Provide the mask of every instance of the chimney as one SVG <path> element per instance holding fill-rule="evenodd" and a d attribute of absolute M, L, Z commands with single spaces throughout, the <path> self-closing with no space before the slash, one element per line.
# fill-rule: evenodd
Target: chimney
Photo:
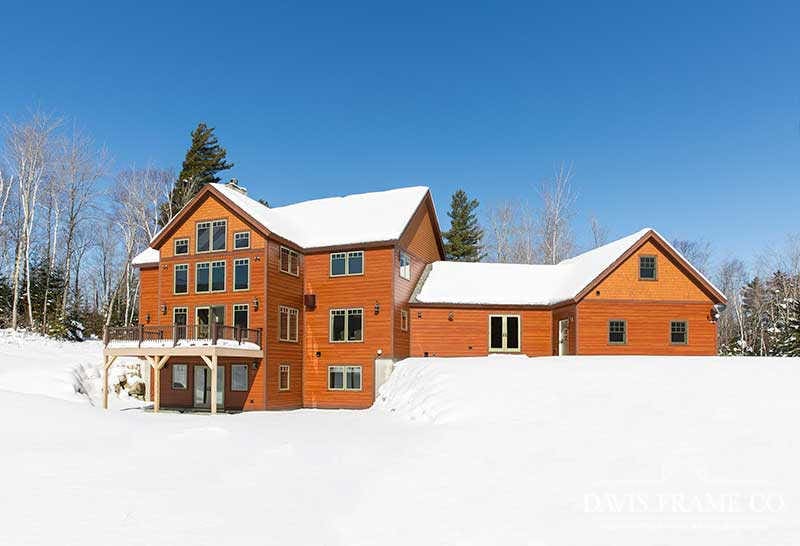
<path fill-rule="evenodd" d="M 244 195 L 247 195 L 247 189 L 243 187 L 239 186 L 238 179 L 236 178 L 231 178 L 229 182 L 226 183 L 226 186 L 239 192 Z"/>

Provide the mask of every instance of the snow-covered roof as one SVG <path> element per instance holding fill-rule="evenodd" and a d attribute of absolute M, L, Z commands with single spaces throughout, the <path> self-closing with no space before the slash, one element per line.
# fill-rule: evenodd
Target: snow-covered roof
<path fill-rule="evenodd" d="M 155 264 L 159 263 L 160 259 L 160 253 L 158 250 L 148 247 L 143 251 L 133 258 L 132 262 L 131 262 L 133 266 L 141 266 L 146 265 Z"/>
<path fill-rule="evenodd" d="M 270 208 L 249 197 L 237 189 L 224 184 L 213 184 L 213 187 L 270 231 L 305 248 L 311 248 L 388 241 L 399 239 L 403 231 L 428 191 L 427 187 L 419 186 L 306 201 L 286 206 Z"/>
<path fill-rule="evenodd" d="M 575 297 L 637 242 L 649 232 L 657 233 L 649 227 L 637 232 L 554 265 L 500 264 L 494 263 L 434 262 L 413 298 L 413 302 L 437 304 L 535 305 L 548 306 L 569 300 Z M 660 239 L 673 250 L 667 241 L 659 235 Z M 713 287 L 696 269 L 695 272 Z"/>

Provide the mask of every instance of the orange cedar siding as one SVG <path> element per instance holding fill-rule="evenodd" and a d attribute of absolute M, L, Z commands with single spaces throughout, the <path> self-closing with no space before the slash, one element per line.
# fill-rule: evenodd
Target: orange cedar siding
<path fill-rule="evenodd" d="M 440 243 L 438 231 L 434 227 L 434 222 L 432 212 L 428 205 L 430 198 L 426 198 L 412 217 L 399 243 L 401 247 L 406 249 L 427 263 L 441 260 L 445 257 L 440 253 Z"/>
<path fill-rule="evenodd" d="M 139 324 L 147 324 L 146 317 L 149 314 L 151 318 L 151 323 L 159 317 L 159 268 L 157 265 L 151 267 L 141 268 L 139 272 L 140 286 L 139 311 Z"/>
<path fill-rule="evenodd" d="M 188 357 L 176 358 L 172 357 L 161 370 L 161 407 L 192 408 L 194 401 L 194 370 L 195 366 L 207 367 L 199 357 Z M 232 364 L 248 365 L 248 386 L 257 381 L 262 369 L 254 370 L 252 366 L 252 360 L 230 359 L 220 359 L 218 365 L 225 370 L 225 391 L 222 409 L 229 410 L 250 410 L 255 409 L 247 406 L 249 392 L 231 390 L 231 384 Z M 187 389 L 172 389 L 172 364 L 187 364 Z"/>
<path fill-rule="evenodd" d="M 521 332 L 521 354 L 532 356 L 545 356 L 551 354 L 552 319 L 550 311 L 545 309 L 523 309 L 510 307 L 504 308 L 428 307 L 414 306 L 411 310 L 411 356 L 418 357 L 426 355 L 443 357 L 482 356 L 489 354 L 489 316 L 494 315 L 519 315 Z M 449 320 L 449 313 L 453 313 L 453 321 Z"/>
<path fill-rule="evenodd" d="M 305 266 L 302 255 L 299 259 L 299 277 L 280 271 L 280 244 L 270 239 L 268 243 L 267 264 L 267 298 L 264 306 L 267 312 L 265 338 L 267 368 L 266 395 L 268 409 L 302 408 L 303 317 L 303 277 Z M 279 313 L 280 305 L 298 309 L 298 342 L 280 341 L 280 328 Z M 287 392 L 279 390 L 279 372 L 281 364 L 288 364 L 290 368 L 290 388 Z"/>
<path fill-rule="evenodd" d="M 410 356 L 410 324 L 411 320 L 408 302 L 418 281 L 428 263 L 407 251 L 411 260 L 411 271 L 410 280 L 403 279 L 399 273 L 399 250 L 398 250 L 395 264 L 394 281 L 394 301 L 393 305 L 394 321 L 393 329 L 394 343 L 394 359 L 401 359 Z M 402 309 L 409 313 L 408 330 L 402 331 L 401 313 Z"/>
<path fill-rule="evenodd" d="M 595 300 L 578 303 L 578 346 L 579 354 L 594 355 L 613 354 L 660 355 L 711 355 L 716 354 L 717 325 L 709 320 L 710 303 L 696 302 L 658 302 Z M 623 345 L 608 344 L 608 321 L 613 319 L 625 320 L 627 325 L 627 343 Z M 670 323 L 674 320 L 685 320 L 688 324 L 688 343 L 684 345 L 671 345 L 670 340 Z"/>
<path fill-rule="evenodd" d="M 355 276 L 330 277 L 330 252 L 307 254 L 304 258 L 304 277 L 305 293 L 316 295 L 316 309 L 306 309 L 303 315 L 304 341 L 303 395 L 303 407 L 336 408 L 367 408 L 374 402 L 374 361 L 380 348 L 383 352 L 383 357 L 392 358 L 392 310 L 393 306 L 392 277 L 395 271 L 395 251 L 393 247 L 368 249 L 364 251 L 364 274 Z M 333 308 L 363 308 L 364 332 L 364 341 L 349 343 L 329 343 L 329 310 Z M 353 365 L 362 366 L 362 391 L 329 391 L 327 385 L 327 368 L 331 365 Z M 373 314 L 376 301 L 381 307 L 379 314 Z M 315 356 L 317 351 L 321 353 L 320 357 Z"/>

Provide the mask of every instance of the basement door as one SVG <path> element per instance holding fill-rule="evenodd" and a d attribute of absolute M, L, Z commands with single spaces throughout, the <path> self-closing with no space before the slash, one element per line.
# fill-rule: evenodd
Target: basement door
<path fill-rule="evenodd" d="M 211 402 L 211 370 L 205 365 L 194 365 L 194 407 L 199 408 L 210 408 Z M 217 387 L 216 392 L 218 410 L 224 406 L 224 388 L 225 366 L 218 365 Z"/>
<path fill-rule="evenodd" d="M 558 321 L 559 329 L 558 327 L 559 335 L 559 356 L 569 355 L 569 318 L 563 319 Z"/>

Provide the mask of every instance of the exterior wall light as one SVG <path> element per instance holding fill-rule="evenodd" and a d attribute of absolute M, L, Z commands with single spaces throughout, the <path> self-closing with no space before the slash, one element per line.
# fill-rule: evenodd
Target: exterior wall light
<path fill-rule="evenodd" d="M 376 302 L 374 306 L 374 314 L 377 315 L 379 314 L 380 310 L 380 306 L 379 302 L 376 301 Z"/>
<path fill-rule="evenodd" d="M 255 311 L 258 311 L 259 307 L 259 301 L 258 297 L 255 297 L 253 300 L 253 306 Z"/>
<path fill-rule="evenodd" d="M 146 323 L 148 323 L 149 324 L 151 320 L 151 317 L 149 313 L 147 313 L 145 317 Z"/>
<path fill-rule="evenodd" d="M 454 319 L 454 313 L 452 312 L 451 311 L 448 315 L 448 321 L 453 321 Z"/>
<path fill-rule="evenodd" d="M 167 306 L 166 304 L 162 304 L 161 307 L 161 311 L 162 315 L 166 315 L 167 311 Z"/>

